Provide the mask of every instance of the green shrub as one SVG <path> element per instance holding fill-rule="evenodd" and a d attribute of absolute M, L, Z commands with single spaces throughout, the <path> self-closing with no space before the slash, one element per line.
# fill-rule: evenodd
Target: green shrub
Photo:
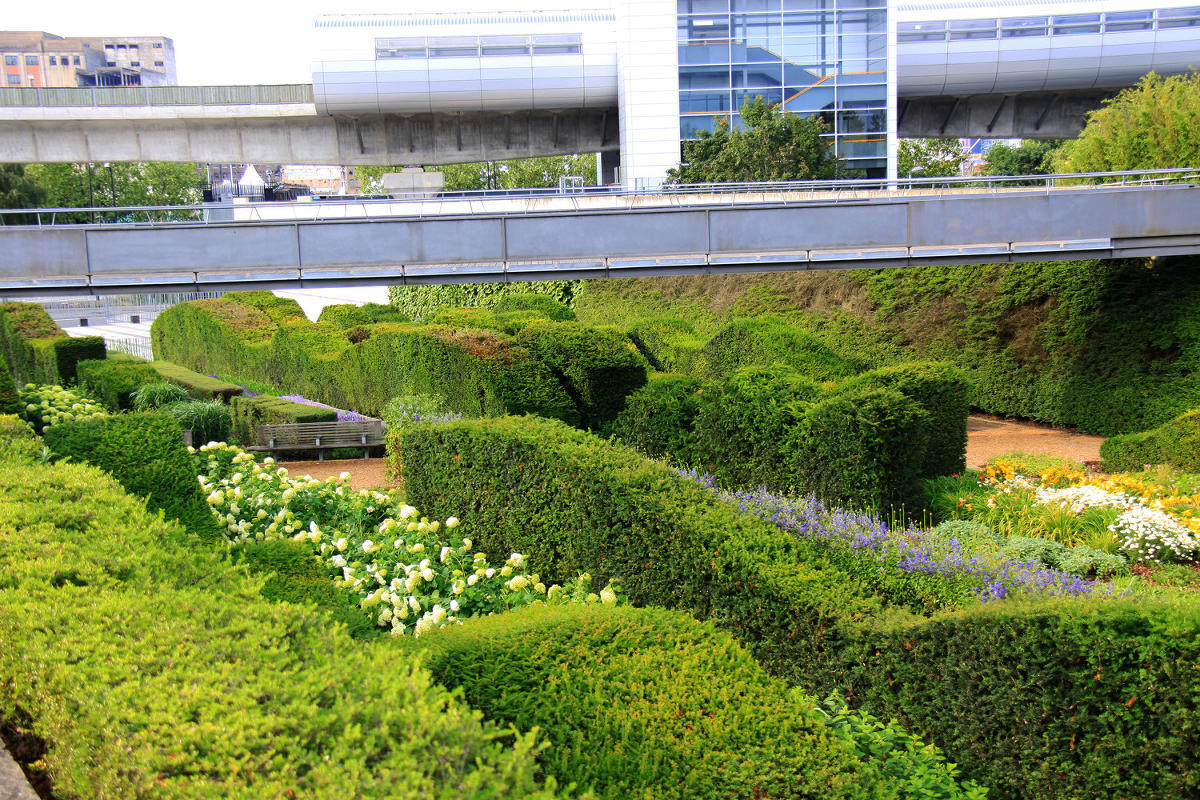
<path fill-rule="evenodd" d="M 991 787 L 997 800 L 1130 797 L 1191 797 L 1200 783 L 1200 730 L 1195 709 L 1200 692 L 1200 607 L 1186 597 L 1171 603 L 1106 597 L 996 602 L 924 617 L 888 609 L 855 578 L 831 568 L 825 554 L 761 521 L 740 516 L 698 486 L 679 480 L 668 468 L 548 421 L 526 418 L 461 421 L 408 430 L 401 436 L 408 499 L 433 516 L 461 512 L 479 547 L 493 553 L 525 552 L 549 574 L 588 571 L 602 579 L 618 575 L 633 604 L 672 607 L 716 623 L 736 636 L 770 672 L 812 692 L 836 690 L 856 706 L 883 718 L 894 717 L 962 766 L 965 776 Z"/>
<path fill-rule="evenodd" d="M 317 422 L 332 422 L 337 420 L 336 410 L 292 402 L 268 395 L 258 395 L 253 397 L 239 396 L 233 398 L 231 403 L 232 431 L 240 441 L 247 443 L 255 443 L 255 430 L 259 425 L 274 424 L 287 424 Z"/>
<path fill-rule="evenodd" d="M 95 418 L 108 415 L 103 405 L 75 390 L 55 385 L 49 386 L 43 385 L 27 384 L 18 392 L 21 404 L 20 416 L 31 424 L 38 433 L 54 425 L 71 420 Z"/>
<path fill-rule="evenodd" d="M 374 323 L 407 323 L 412 321 L 412 318 L 398 309 L 389 305 L 374 303 L 367 303 L 359 307 L 368 314 Z"/>
<path fill-rule="evenodd" d="M 103 338 L 98 336 L 74 338 L 70 337 L 53 340 L 53 347 L 55 355 L 55 361 L 59 382 L 65 385 L 74 384 L 77 380 L 77 365 L 81 362 L 91 360 L 104 360 L 106 356 L 106 348 Z"/>
<path fill-rule="evenodd" d="M 1017 562 L 1032 562 L 1052 568 L 1061 568 L 1069 552 L 1068 548 L 1059 542 L 1039 537 L 1010 536 L 1001 550 L 1001 556 Z"/>
<path fill-rule="evenodd" d="M 651 376 L 646 385 L 629 396 L 625 407 L 614 422 L 611 432 L 626 444 L 636 448 L 653 458 L 669 456 L 682 465 L 694 463 L 693 444 L 693 431 L 705 391 L 712 392 L 714 387 L 702 379 L 675 375 Z"/>
<path fill-rule="evenodd" d="M 440 309 L 473 307 L 490 308 L 507 296 L 526 294 L 542 294 L 573 308 L 573 300 L 582 281 L 533 281 L 512 284 L 494 283 L 407 286 L 393 286 L 389 288 L 391 306 L 416 321 L 425 321 Z"/>
<path fill-rule="evenodd" d="M 838 387 L 838 391 L 856 391 L 867 388 L 890 389 L 912 399 L 929 414 L 930 422 L 929 432 L 925 439 L 925 460 L 919 471 L 922 478 L 959 473 L 965 471 L 965 455 L 967 440 L 967 418 L 970 408 L 971 387 L 964 371 L 948 363 L 913 362 L 868 371 L 847 381 Z"/>
<path fill-rule="evenodd" d="M 492 307 L 497 314 L 503 314 L 511 312 L 536 312 L 540 317 L 554 321 L 576 321 L 576 316 L 573 310 L 563 302 L 547 294 L 522 292 L 503 294 Z"/>
<path fill-rule="evenodd" d="M 1147 465 L 1162 464 L 1188 472 L 1200 472 L 1200 408 L 1188 411 L 1152 430 L 1115 436 L 1102 442 L 1100 451 L 1106 471 L 1140 471 Z"/>
<path fill-rule="evenodd" d="M 41 440 L 29 424 L 15 414 L 0 414 L 0 462 L 9 461 L 13 463 L 32 463 L 36 458 L 43 445 Z"/>
<path fill-rule="evenodd" d="M 815 338 L 775 316 L 764 315 L 758 317 L 734 320 L 723 327 L 703 348 L 707 374 L 713 377 L 728 377 L 741 368 L 752 366 L 767 366 L 778 363 L 794 368 L 797 372 L 810 380 L 819 382 L 844 378 L 858 371 L 857 366 L 836 355 Z"/>
<path fill-rule="evenodd" d="M 474 545 L 497 559 L 519 551 L 542 569 L 544 579 L 562 582 L 588 571 L 598 586 L 615 579 L 635 605 L 656 605 L 687 610 L 700 619 L 715 619 L 750 647 L 783 648 L 800 663 L 811 663 L 826 636 L 838 637 L 834 620 L 863 618 L 881 605 L 859 580 L 833 567 L 824 551 L 762 520 L 744 516 L 695 482 L 680 477 L 672 468 L 549 419 L 510 417 L 446 422 L 435 426 L 409 426 L 400 434 L 400 454 L 404 469 L 407 500 L 432 517 L 458 514 L 473 533 Z"/>
<path fill-rule="evenodd" d="M 1083 544 L 1072 547 L 1062 558 L 1060 564 L 1061 569 L 1076 575 L 1101 578 L 1128 573 L 1128 565 L 1126 559 L 1118 554 L 1111 554 Z"/>
<path fill-rule="evenodd" d="M 580 415 L 580 428 L 600 430 L 610 424 L 624 406 L 627 395 L 644 385 L 647 378 L 647 364 L 626 337 L 615 332 L 586 327 L 574 322 L 532 322 L 521 330 L 516 340 L 547 366 L 573 401 Z"/>
<path fill-rule="evenodd" d="M 229 403 L 233 397 L 241 395 L 244 391 L 241 386 L 200 374 L 179 365 L 164 361 L 155 361 L 150 364 L 166 382 L 183 387 L 193 397 L 200 400 L 217 399 Z"/>
<path fill-rule="evenodd" d="M 0 353 L 8 363 L 12 377 L 18 383 L 61 384 L 66 386 L 76 381 L 76 364 L 85 359 L 105 359 L 105 347 L 102 337 L 69 338 L 39 304 L 22 302 L 0 303 Z"/>
<path fill-rule="evenodd" d="M 15 383 L 5 359 L 0 358 L 0 414 L 17 414 L 22 407 Z"/>
<path fill-rule="evenodd" d="M 702 349 L 708 340 L 696 332 L 690 323 L 678 318 L 659 318 L 646 320 L 636 324 L 629 329 L 628 334 L 631 340 L 655 370 L 665 372 L 677 372 L 695 375 L 704 374 L 706 364 Z"/>
<path fill-rule="evenodd" d="M 191 430 L 194 443 L 206 443 L 212 441 L 225 442 L 229 440 L 232 429 L 232 420 L 230 407 L 217 400 L 202 401 L 189 399 L 181 402 L 169 403 L 162 409 L 173 418 L 182 430 Z"/>
<path fill-rule="evenodd" d="M 497 315 L 489 308 L 449 308 L 439 310 L 428 318 L 427 323 L 434 325 L 447 325 L 461 329 L 499 330 Z"/>
<path fill-rule="evenodd" d="M 944 521 L 931 529 L 930 534 L 943 542 L 957 541 L 962 551 L 968 555 L 983 552 L 997 552 L 1005 544 L 1005 537 L 997 533 L 986 525 L 972 520 L 956 520 Z"/>
<path fill-rule="evenodd" d="M 429 666 L 438 682 L 462 691 L 466 701 L 489 719 L 511 724 L 522 730 L 544 729 L 551 745 L 542 758 L 545 771 L 561 784 L 574 783 L 602 798 L 858 798 L 901 795 L 894 788 L 912 777 L 903 773 L 887 784 L 867 765 L 860 765 L 845 742 L 826 728 L 810 703 L 791 695 L 726 634 L 682 614 L 661 609 L 584 606 L 535 606 L 449 628 L 428 638 Z"/>
<path fill-rule="evenodd" d="M 789 465 L 786 444 L 808 405 L 820 395 L 820 389 L 789 366 L 776 365 L 769 367 L 748 367 L 736 372 L 727 380 L 704 393 L 695 423 L 693 457 L 695 465 L 714 475 L 718 483 L 725 487 L 742 488 L 763 486 L 773 490 L 782 491 L 801 486 L 800 478 Z"/>
<path fill-rule="evenodd" d="M 199 487 L 196 467 L 183 442 L 178 425 L 171 417 L 160 412 L 124 414 L 77 421 L 63 422 L 47 428 L 44 434 L 45 443 L 56 456 L 92 464 L 112 474 L 130 494 L 145 499 L 150 508 L 162 510 L 168 518 L 177 520 L 205 541 L 220 541 L 221 529 L 212 516 Z"/>
<path fill-rule="evenodd" d="M 268 798 L 428 797 L 501 800 L 518 796 L 548 800 L 554 793 L 538 785 L 533 737 L 499 730 L 434 681 L 425 668 L 391 649 L 356 647 L 329 615 L 310 606 L 272 602 L 258 595 L 262 584 L 219 552 L 181 545 L 179 526 L 163 521 L 94 468 L 78 465 L 35 466 L 0 460 L 0 642 L 0 717 L 25 720 L 47 746 L 42 765 L 60 798 Z"/>
<path fill-rule="evenodd" d="M 185 402 L 191 399 L 191 395 L 182 387 L 178 385 L 161 381 L 146 384 L 138 388 L 132 395 L 132 402 L 133 410 L 140 411 L 150 411 L 158 409 L 173 403 Z"/>
<path fill-rule="evenodd" d="M 323 307 L 318 317 L 318 322 L 328 324 L 338 330 L 347 331 L 360 326 L 368 326 L 374 324 L 376 321 L 370 312 L 355 304 L 336 304 Z"/>
<path fill-rule="evenodd" d="M 99 400 L 111 411 L 130 410 L 133 406 L 133 394 L 144 385 L 162 381 L 158 373 L 149 364 L 136 362 L 105 359 L 82 361 L 76 366 L 79 384 L 82 391 Z"/>
<path fill-rule="evenodd" d="M 795 476 L 796 485 L 830 503 L 884 511 L 899 507 L 918 508 L 922 501 L 920 470 L 925 461 L 924 446 L 930 417 L 916 402 L 893 390 L 864 390 L 842 393 L 819 401 L 805 409 L 800 424 L 791 430 L 786 445 L 788 471 Z"/>

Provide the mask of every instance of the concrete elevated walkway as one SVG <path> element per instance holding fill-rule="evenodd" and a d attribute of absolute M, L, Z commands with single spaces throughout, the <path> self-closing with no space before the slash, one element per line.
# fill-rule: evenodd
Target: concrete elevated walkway
<path fill-rule="evenodd" d="M 718 191 L 683 194 L 494 198 L 468 208 L 447 203 L 270 204 L 253 221 L 2 227 L 0 231 L 0 292 L 7 295 L 118 294 L 135 292 L 508 281 L 851 268 L 1125 257 L 1200 253 L 1200 173 L 1189 173 L 1191 182 L 1182 184 L 940 189 L 897 191 Z"/>

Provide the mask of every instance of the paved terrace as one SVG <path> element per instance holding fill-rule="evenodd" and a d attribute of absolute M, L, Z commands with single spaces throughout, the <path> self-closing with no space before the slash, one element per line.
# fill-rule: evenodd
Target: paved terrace
<path fill-rule="evenodd" d="M 118 220 L 97 224 L 57 224 L 73 208 L 0 212 L 0 290 L 4 295 L 91 294 L 399 284 L 501 282 L 571 278 L 600 278 L 1154 256 L 1200 252 L 1200 170 L 1166 170 L 1153 172 L 995 180 L 963 179 L 911 180 L 891 189 L 866 181 L 698 186 L 648 193 L 565 194 L 553 191 L 515 196 L 460 195 L 430 199 L 234 204 L 176 208 L 96 209 L 94 218 Z"/>

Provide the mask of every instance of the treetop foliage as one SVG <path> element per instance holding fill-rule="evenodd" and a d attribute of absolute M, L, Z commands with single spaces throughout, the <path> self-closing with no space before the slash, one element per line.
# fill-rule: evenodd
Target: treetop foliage
<path fill-rule="evenodd" d="M 1062 143 L 1056 140 L 1024 140 L 1017 147 L 1001 143 L 993 145 L 987 152 L 983 168 L 983 174 L 995 176 L 1015 176 L 1049 174 L 1054 171 L 1054 159 Z"/>
<path fill-rule="evenodd" d="M 952 177 L 961 175 L 963 166 L 968 154 L 960 139 L 931 139 L 902 139 L 899 143 L 897 157 L 897 173 L 899 178 L 916 177 Z"/>
<path fill-rule="evenodd" d="M 683 144 L 683 164 L 667 173 L 670 183 L 701 183 L 830 179 L 842 176 L 844 172 L 841 160 L 821 134 L 828 132 L 828 126 L 819 118 L 786 113 L 776 104 L 769 104 L 760 96 L 743 104 L 740 114 L 744 128 L 732 130 L 728 119 L 717 119 L 715 132 L 701 131 L 698 139 Z"/>
<path fill-rule="evenodd" d="M 1107 101 L 1104 107 L 1089 114 L 1087 125 L 1078 138 L 1066 143 L 1055 160 L 1055 170 L 1062 172 L 1091 172 L 1200 166 L 1200 72 L 1163 78 L 1152 72 L 1136 84 Z"/>

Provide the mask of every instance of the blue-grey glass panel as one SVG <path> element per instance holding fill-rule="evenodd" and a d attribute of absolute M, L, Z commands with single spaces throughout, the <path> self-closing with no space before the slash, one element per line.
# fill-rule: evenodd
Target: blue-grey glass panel
<path fill-rule="evenodd" d="M 843 34 L 866 33 L 886 33 L 886 12 L 882 11 L 855 10 L 839 14 L 839 32 Z"/>
<path fill-rule="evenodd" d="M 1159 28 L 1190 27 L 1200 23 L 1200 6 L 1193 6 L 1158 10 Z"/>
<path fill-rule="evenodd" d="M 860 141 L 852 139 L 845 139 L 839 138 L 836 146 L 839 153 L 843 158 L 876 158 L 886 154 L 886 141 L 875 140 L 869 141 Z"/>
<path fill-rule="evenodd" d="M 733 103 L 735 108 L 740 109 L 746 102 L 751 101 L 761 96 L 768 104 L 780 104 L 783 99 L 782 88 L 767 89 L 769 88 L 759 88 L 757 89 L 749 89 L 735 90 L 733 94 Z"/>
<path fill-rule="evenodd" d="M 811 65 L 837 62 L 836 42 L 834 37 L 816 37 L 808 39 L 784 39 L 782 51 L 783 58 L 787 61 L 799 65 Z"/>
<path fill-rule="evenodd" d="M 1141 30 L 1152 28 L 1153 11 L 1141 11 L 1109 12 L 1105 14 L 1105 32 L 1117 32 Z"/>
<path fill-rule="evenodd" d="M 949 39 L 954 40 L 981 39 L 993 39 L 998 36 L 997 19 L 979 19 L 977 20 L 957 20 L 949 22 Z"/>
<path fill-rule="evenodd" d="M 882 85 L 864 86 L 849 86 L 838 84 L 838 101 L 840 106 L 844 108 L 857 108 L 884 105 L 886 101 L 886 87 Z"/>
<path fill-rule="evenodd" d="M 729 0 L 678 0 L 677 9 L 677 13 L 681 15 L 687 14 L 726 13 L 729 11 Z"/>
<path fill-rule="evenodd" d="M 726 41 L 717 43 L 692 43 L 679 45 L 679 60 L 681 65 L 700 64 L 721 64 L 728 65 L 730 61 L 729 43 Z"/>
<path fill-rule="evenodd" d="M 773 40 L 779 38 L 781 34 L 779 14 L 734 14 L 730 16 L 732 38 L 744 40 L 751 44 L 766 46 Z"/>
<path fill-rule="evenodd" d="M 680 111 L 685 113 L 692 112 L 718 112 L 731 110 L 730 92 L 726 91 L 720 92 L 703 92 L 689 91 L 680 93 Z"/>
<path fill-rule="evenodd" d="M 919 22 L 917 23 L 897 23 L 897 42 L 939 41 L 946 40 L 946 22 Z"/>
<path fill-rule="evenodd" d="M 789 88 L 785 93 L 785 107 L 788 111 L 797 112 L 815 111 L 834 108 L 835 92 L 833 85 L 823 84 L 818 86 L 809 87 Z"/>
<path fill-rule="evenodd" d="M 729 115 L 696 115 L 694 116 L 685 116 L 680 118 L 680 131 L 681 139 L 696 139 L 700 130 L 714 131 L 716 127 L 716 120 L 719 118 L 727 118 Z"/>
<path fill-rule="evenodd" d="M 1193 27 L 1200 26 L 1200 14 L 1197 17 L 1185 18 L 1160 19 L 1158 25 L 1159 29 L 1167 29 L 1187 27 Z"/>
<path fill-rule="evenodd" d="M 748 64 L 735 64 L 730 67 L 731 84 L 734 88 L 753 87 L 777 87 L 782 86 L 782 65 Z"/>
<path fill-rule="evenodd" d="M 836 15 L 830 11 L 820 13 L 810 13 L 784 14 L 782 18 L 783 36 L 788 37 L 809 37 L 835 33 L 836 27 Z"/>
<path fill-rule="evenodd" d="M 837 133 L 886 133 L 886 110 L 881 109 L 861 110 L 838 110 L 837 117 Z"/>
<path fill-rule="evenodd" d="M 680 90 L 697 89 L 729 88 L 730 84 L 730 73 L 728 65 L 720 66 L 681 66 L 680 71 Z"/>
<path fill-rule="evenodd" d="M 722 16 L 692 17 L 681 20 L 680 31 L 680 38 L 684 40 L 696 40 L 729 39 L 729 20 L 727 15 Z"/>
<path fill-rule="evenodd" d="M 788 86 L 795 86 L 802 87 L 810 85 L 832 74 L 836 71 L 832 65 L 824 66 L 814 65 L 806 66 L 796 65 L 786 61 L 783 67 L 784 84 Z"/>
<path fill-rule="evenodd" d="M 783 0 L 782 4 L 784 11 L 808 11 L 830 9 L 834 8 L 834 0 Z"/>
<path fill-rule="evenodd" d="M 1021 18 L 1007 18 L 1001 20 L 1001 37 L 1006 38 L 1038 36 L 1047 36 L 1047 17 L 1023 17 Z"/>
<path fill-rule="evenodd" d="M 769 12 L 778 12 L 781 8 L 781 0 L 731 0 L 731 11 L 735 13 L 744 12 L 756 13 Z"/>
<path fill-rule="evenodd" d="M 730 60 L 735 62 L 744 63 L 780 63 L 782 59 L 779 50 L 773 50 L 767 47 L 750 45 L 735 40 L 731 43 Z M 782 41 L 779 48 L 782 49 Z"/>

